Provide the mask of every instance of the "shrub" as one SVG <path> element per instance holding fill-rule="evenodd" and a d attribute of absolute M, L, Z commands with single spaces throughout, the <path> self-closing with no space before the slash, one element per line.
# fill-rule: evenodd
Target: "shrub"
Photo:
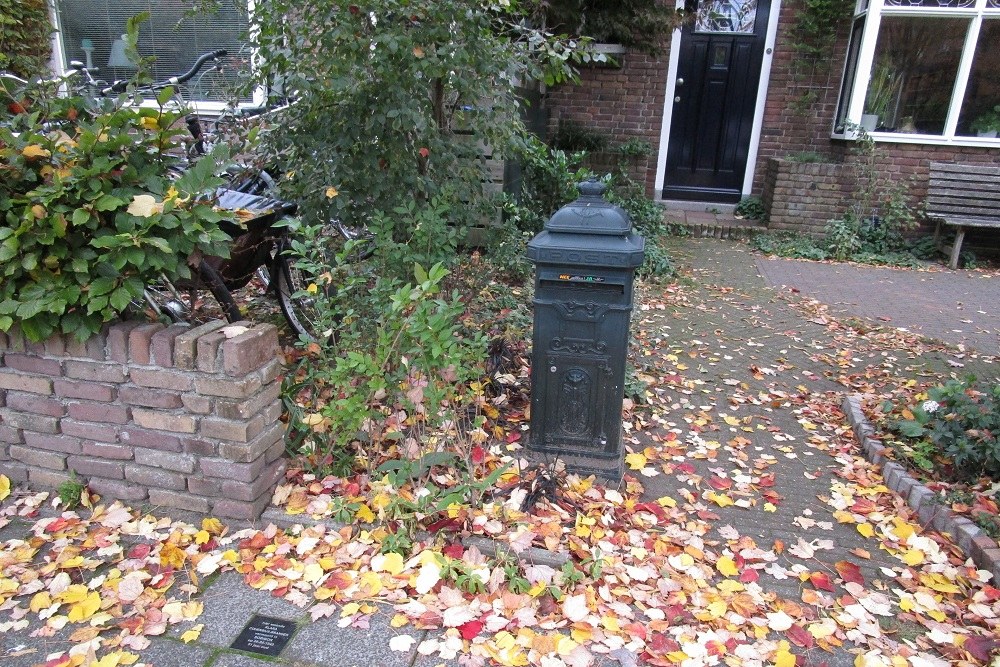
<path fill-rule="evenodd" d="M 902 410 L 903 419 L 894 422 L 892 429 L 904 437 L 914 451 L 922 452 L 924 460 L 929 459 L 926 443 L 934 447 L 934 454 L 945 459 L 951 466 L 951 476 L 961 481 L 970 481 L 986 476 L 1000 482 L 1000 384 L 979 383 L 973 375 L 961 380 L 953 380 L 929 390 L 925 401 Z"/>
<path fill-rule="evenodd" d="M 785 257 L 816 260 L 823 260 L 829 258 L 826 250 L 818 245 L 813 239 L 805 235 L 788 231 L 778 231 L 780 232 L 758 234 L 752 238 L 751 245 L 756 249 L 765 253 Z"/>
<path fill-rule="evenodd" d="M 12 117 L 0 130 L 0 327 L 5 332 L 16 322 L 29 340 L 38 341 L 57 331 L 85 339 L 142 297 L 144 286 L 163 274 L 173 279 L 190 277 L 189 256 L 227 254 L 227 237 L 218 224 L 233 214 L 215 211 L 211 203 L 200 196 L 223 182 L 214 176 L 218 160 L 206 158 L 172 182 L 167 174 L 178 162 L 171 152 L 183 131 L 175 128 L 182 115 L 165 107 L 172 91 L 164 91 L 156 106 L 139 110 L 123 107 L 124 99 L 96 101 L 80 97 L 58 97 L 52 84 L 28 90 L 29 109 Z"/>
<path fill-rule="evenodd" d="M 748 196 L 741 199 L 735 209 L 734 213 L 737 217 L 745 219 L 761 221 L 765 219 L 766 213 L 763 203 L 760 197 L 756 196 Z"/>

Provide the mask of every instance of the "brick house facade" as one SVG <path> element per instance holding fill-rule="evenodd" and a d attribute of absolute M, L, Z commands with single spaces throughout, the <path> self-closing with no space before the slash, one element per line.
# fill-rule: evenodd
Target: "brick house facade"
<path fill-rule="evenodd" d="M 853 141 L 831 137 L 848 53 L 851 16 L 845 15 L 838 25 L 836 39 L 827 59 L 813 64 L 794 49 L 791 31 L 798 3 L 785 2 L 771 13 L 771 22 L 777 17 L 776 28 L 768 37 L 763 67 L 764 99 L 754 116 L 755 142 L 751 146 L 742 196 L 761 196 L 774 227 L 820 234 L 826 221 L 845 210 L 852 191 L 851 149 Z M 550 137 L 565 120 L 607 135 L 612 146 L 634 138 L 646 140 L 654 152 L 638 169 L 649 195 L 662 198 L 662 165 L 670 134 L 664 126 L 666 96 L 680 89 L 670 85 L 671 51 L 679 42 L 677 36 L 663 44 L 663 51 L 655 57 L 631 51 L 618 58 L 618 66 L 590 66 L 581 71 L 581 82 L 551 88 L 543 97 Z M 898 135 L 877 144 L 886 155 L 883 169 L 902 178 L 912 177 L 911 197 L 916 205 L 925 197 L 930 162 L 949 161 L 980 164 L 1000 164 L 1000 146 L 917 143 L 908 143 Z M 783 158 L 809 152 L 822 164 L 788 166 Z M 718 203 L 709 197 L 701 199 L 708 207 Z M 791 181 L 774 182 L 792 173 Z"/>

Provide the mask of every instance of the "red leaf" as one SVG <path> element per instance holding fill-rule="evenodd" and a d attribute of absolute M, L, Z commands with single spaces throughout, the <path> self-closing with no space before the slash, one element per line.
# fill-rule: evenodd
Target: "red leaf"
<path fill-rule="evenodd" d="M 864 586 L 865 582 L 859 566 L 849 561 L 839 561 L 834 565 L 844 582 L 852 582 Z"/>
<path fill-rule="evenodd" d="M 793 624 L 785 633 L 791 642 L 796 645 L 803 648 L 812 648 L 814 643 L 814 639 L 813 635 L 798 624 Z"/>
<path fill-rule="evenodd" d="M 834 588 L 828 575 L 822 572 L 811 572 L 809 578 L 811 583 L 818 589 L 834 592 Z"/>
<path fill-rule="evenodd" d="M 132 547 L 127 554 L 127 558 L 130 559 L 143 560 L 147 558 L 151 550 L 151 545 L 141 543 Z"/>
<path fill-rule="evenodd" d="M 426 158 L 428 157 L 430 152 L 428 148 L 424 147 L 423 147 L 419 149 L 419 153 L 422 158 Z"/>
<path fill-rule="evenodd" d="M 732 481 L 728 479 L 717 476 L 712 476 L 709 480 L 710 485 L 717 490 L 724 490 L 728 489 L 732 487 Z"/>
<path fill-rule="evenodd" d="M 480 445 L 474 445 L 471 451 L 471 457 L 473 464 L 481 464 L 485 459 L 485 452 L 484 448 Z"/>
<path fill-rule="evenodd" d="M 471 640 L 478 636 L 485 624 L 479 620 L 473 620 L 458 626 L 458 629 L 463 639 Z"/>
<path fill-rule="evenodd" d="M 442 549 L 442 553 L 447 556 L 454 559 L 461 559 L 464 553 L 464 547 L 460 544 L 452 544 L 447 546 Z"/>
<path fill-rule="evenodd" d="M 742 571 L 738 580 L 742 583 L 753 583 L 759 580 L 759 574 L 757 570 L 751 568 L 747 568 Z"/>
<path fill-rule="evenodd" d="M 995 649 L 1000 648 L 1000 640 L 982 636 L 969 636 L 962 645 L 962 649 L 967 652 L 979 661 L 985 663 L 990 660 L 991 655 Z"/>

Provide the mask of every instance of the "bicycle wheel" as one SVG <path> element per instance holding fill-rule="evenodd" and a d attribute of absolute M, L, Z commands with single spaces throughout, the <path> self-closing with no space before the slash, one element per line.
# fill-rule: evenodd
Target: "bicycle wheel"
<path fill-rule="evenodd" d="M 311 341 L 332 336 L 332 329 L 323 330 L 322 318 L 319 308 L 319 299 L 329 298 L 330 285 L 318 286 L 312 294 L 307 289 L 313 283 L 307 274 L 294 266 L 286 255 L 279 252 L 274 259 L 271 271 L 272 283 L 283 314 L 293 331 L 300 337 Z"/>
<path fill-rule="evenodd" d="M 156 319 L 165 318 L 174 323 L 186 322 L 193 324 L 199 324 L 212 319 L 224 318 L 231 322 L 242 320 L 242 314 L 231 294 L 214 268 L 202 259 L 199 265 L 196 279 L 186 284 L 177 284 L 164 277 L 157 283 L 147 286 L 144 292 L 145 303 L 142 308 Z M 204 298 L 211 294 L 211 299 Z"/>

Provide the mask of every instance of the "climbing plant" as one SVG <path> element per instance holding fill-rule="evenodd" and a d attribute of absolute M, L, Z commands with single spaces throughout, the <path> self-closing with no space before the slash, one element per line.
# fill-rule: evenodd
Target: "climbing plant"
<path fill-rule="evenodd" d="M 49 45 L 52 29 L 49 19 L 47 0 L 0 0 L 0 70 L 5 70 L 24 78 L 34 78 L 45 74 L 51 50 Z"/>

